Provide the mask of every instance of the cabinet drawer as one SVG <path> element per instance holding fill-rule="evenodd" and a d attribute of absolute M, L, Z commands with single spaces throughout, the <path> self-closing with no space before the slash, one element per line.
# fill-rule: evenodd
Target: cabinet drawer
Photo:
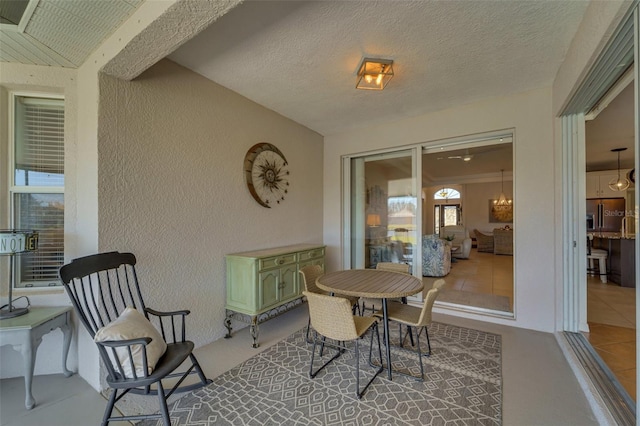
<path fill-rule="evenodd" d="M 299 253 L 300 259 L 300 261 L 303 261 L 320 257 L 323 257 L 325 249 L 323 248 L 318 248 L 307 251 L 301 252 Z"/>
<path fill-rule="evenodd" d="M 283 265 L 294 263 L 297 261 L 296 253 L 283 254 L 284 255 L 261 259 L 260 260 L 259 270 L 263 270 Z"/>

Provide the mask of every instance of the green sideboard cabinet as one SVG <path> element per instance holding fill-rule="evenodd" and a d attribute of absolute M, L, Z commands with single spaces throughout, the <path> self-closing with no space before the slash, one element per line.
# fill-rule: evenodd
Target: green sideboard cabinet
<path fill-rule="evenodd" d="M 324 269 L 325 245 L 301 244 L 290 246 L 235 253 L 226 255 L 226 305 L 225 326 L 228 331 L 224 338 L 230 338 L 232 329 L 230 320 L 235 319 L 249 323 L 254 348 L 258 347 L 259 324 L 280 314 L 302 303 L 302 297 L 303 286 L 299 279 L 298 271 L 306 265 L 321 265 Z"/>

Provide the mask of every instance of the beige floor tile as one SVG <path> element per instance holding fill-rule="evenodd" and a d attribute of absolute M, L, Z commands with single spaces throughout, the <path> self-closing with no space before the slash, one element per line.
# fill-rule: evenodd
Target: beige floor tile
<path fill-rule="evenodd" d="M 631 288 L 623 288 L 614 283 L 602 284 L 598 277 L 588 277 L 587 282 L 587 313 L 590 331 L 587 337 L 591 343 L 632 399 L 636 400 L 636 367 L 635 362 L 636 336 L 635 289 Z"/>
<path fill-rule="evenodd" d="M 626 371 L 617 372 L 616 375 L 619 381 L 625 389 L 631 398 L 635 401 L 637 393 L 636 392 L 636 369 L 624 370 Z"/>
<path fill-rule="evenodd" d="M 493 289 L 494 294 L 506 295 L 510 295 L 510 297 L 513 293 L 513 287 L 514 286 L 500 283 L 494 283 L 492 287 Z"/>
<path fill-rule="evenodd" d="M 499 290 L 494 287 L 493 292 L 494 295 L 505 296 L 511 298 L 512 298 L 512 291 L 510 290 Z"/>
<path fill-rule="evenodd" d="M 596 351 L 611 370 L 615 375 L 616 371 L 631 369 L 635 367 L 635 359 L 629 359 L 596 347 L 595 348 Z"/>
<path fill-rule="evenodd" d="M 602 344 L 596 346 L 599 350 L 605 351 L 623 360 L 630 362 L 630 368 L 635 368 L 635 342 L 633 341 L 631 342 L 618 342 Z"/>
<path fill-rule="evenodd" d="M 593 346 L 600 346 L 605 344 L 635 341 L 635 329 L 618 327 L 604 324 L 590 323 L 590 333 L 586 336 Z"/>

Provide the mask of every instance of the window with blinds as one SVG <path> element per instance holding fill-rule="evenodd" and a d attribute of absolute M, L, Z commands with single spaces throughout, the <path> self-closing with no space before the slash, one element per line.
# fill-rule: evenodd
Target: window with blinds
<path fill-rule="evenodd" d="M 17 256 L 17 265 L 14 284 L 15 288 L 53 286 L 60 285 L 58 278 L 58 270 L 64 260 L 64 100 L 58 99 L 14 95 L 14 129 L 12 165 L 13 175 L 11 190 L 12 213 L 12 229 L 36 230 L 39 234 L 38 251 Z"/>

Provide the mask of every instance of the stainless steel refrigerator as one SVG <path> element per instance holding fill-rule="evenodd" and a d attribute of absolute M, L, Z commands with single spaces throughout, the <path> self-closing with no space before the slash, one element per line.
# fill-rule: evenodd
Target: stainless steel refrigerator
<path fill-rule="evenodd" d="M 598 199 L 586 199 L 587 226 L 587 231 L 596 232 L 620 232 L 622 223 L 622 219 L 625 215 L 625 198 L 602 198 Z"/>

